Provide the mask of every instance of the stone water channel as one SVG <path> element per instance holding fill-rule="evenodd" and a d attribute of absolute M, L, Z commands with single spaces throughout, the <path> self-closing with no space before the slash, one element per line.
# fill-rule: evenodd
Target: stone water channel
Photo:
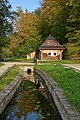
<path fill-rule="evenodd" d="M 24 77 L 24 79 L 22 83 L 17 91 L 10 102 L 4 110 L 0 116 L 0 120 L 61 120 L 61 118 L 55 106 L 56 105 L 53 105 L 51 98 L 49 93 L 48 93 L 42 89 L 41 90 L 37 90 L 37 86 L 33 83 L 37 78 L 35 77 L 34 79 L 33 71 L 31 74 L 32 69 L 30 68 L 31 69 L 24 67 L 23 73 L 22 73 Z M 27 68 L 27 72 L 26 74 L 26 70 Z M 23 69 L 22 66 L 21 69 Z M 27 73 L 27 77 L 26 75 Z"/>

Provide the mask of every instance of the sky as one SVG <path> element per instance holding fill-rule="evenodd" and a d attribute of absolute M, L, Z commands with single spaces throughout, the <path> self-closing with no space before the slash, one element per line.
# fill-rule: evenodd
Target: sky
<path fill-rule="evenodd" d="M 33 11 L 40 6 L 38 1 L 40 0 L 9 0 L 10 3 L 12 7 L 13 8 L 11 9 L 16 11 L 16 6 L 22 6 L 22 9 L 25 13 L 26 7 L 28 10 L 28 12 L 32 12 Z"/>

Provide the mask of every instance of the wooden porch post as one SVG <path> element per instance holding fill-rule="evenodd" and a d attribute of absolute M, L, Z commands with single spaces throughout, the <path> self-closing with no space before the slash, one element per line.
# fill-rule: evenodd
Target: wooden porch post
<path fill-rule="evenodd" d="M 41 49 L 41 60 L 43 60 L 43 51 Z"/>
<path fill-rule="evenodd" d="M 62 51 L 60 51 L 60 60 L 62 60 Z"/>

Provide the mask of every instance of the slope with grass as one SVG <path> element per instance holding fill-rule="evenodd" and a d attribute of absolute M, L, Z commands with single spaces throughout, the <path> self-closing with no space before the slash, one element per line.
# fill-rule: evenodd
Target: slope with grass
<path fill-rule="evenodd" d="M 0 63 L 0 67 L 4 65 L 5 64 Z"/>
<path fill-rule="evenodd" d="M 63 89 L 64 94 L 67 98 L 70 104 L 76 107 L 76 108 L 80 113 L 80 73 L 75 72 L 74 70 L 69 68 L 65 68 L 62 66 L 58 64 L 53 64 L 49 65 L 37 66 L 38 68 L 43 70 L 47 72 L 57 83 L 59 87 Z"/>
<path fill-rule="evenodd" d="M 19 72 L 19 70 L 18 66 L 14 66 L 5 76 L 0 79 L 0 91 L 4 89 L 12 80 L 16 77 Z"/>

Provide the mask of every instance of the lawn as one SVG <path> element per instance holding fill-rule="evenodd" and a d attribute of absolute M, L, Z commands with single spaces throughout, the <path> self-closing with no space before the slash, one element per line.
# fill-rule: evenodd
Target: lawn
<path fill-rule="evenodd" d="M 31 62 L 32 64 L 33 60 L 32 59 L 28 59 L 23 57 L 21 58 L 9 57 L 11 58 L 5 58 L 5 61 L 16 62 Z"/>
<path fill-rule="evenodd" d="M 0 91 L 4 89 L 12 80 L 16 77 L 19 72 L 19 70 L 18 66 L 16 66 L 12 68 L 5 76 L 0 79 Z"/>
<path fill-rule="evenodd" d="M 76 108 L 80 113 L 80 73 L 75 72 L 73 69 L 69 68 L 65 68 L 61 65 L 57 64 L 53 64 L 49 65 L 37 66 L 39 68 L 45 71 L 57 82 L 59 87 L 63 89 L 65 97 L 66 95 L 67 97 L 67 98 L 70 104 L 76 107 Z"/>
<path fill-rule="evenodd" d="M 58 61 L 52 60 L 39 60 L 38 59 L 39 63 L 44 63 L 57 64 L 74 64 L 79 63 L 79 61 L 75 61 L 65 60 L 56 60 Z"/>

